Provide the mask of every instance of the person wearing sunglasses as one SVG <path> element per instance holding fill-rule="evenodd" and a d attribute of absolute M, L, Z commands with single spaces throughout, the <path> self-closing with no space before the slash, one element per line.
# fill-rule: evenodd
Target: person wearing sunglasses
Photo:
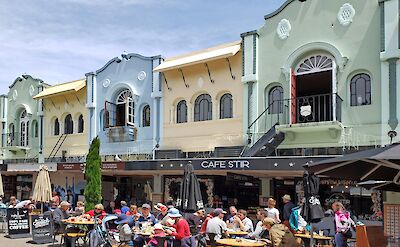
<path fill-rule="evenodd" d="M 97 217 L 101 220 L 106 216 L 106 212 L 104 210 L 104 206 L 101 204 L 97 204 L 93 210 L 89 210 L 86 214 L 91 216 L 92 218 Z"/>

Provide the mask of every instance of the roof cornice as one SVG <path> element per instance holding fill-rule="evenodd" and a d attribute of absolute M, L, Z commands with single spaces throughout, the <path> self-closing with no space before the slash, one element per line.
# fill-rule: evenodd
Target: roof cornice
<path fill-rule="evenodd" d="M 289 4 L 297 0 L 288 0 L 282 4 L 278 9 L 271 13 L 264 16 L 265 21 L 266 20 L 275 16 L 285 9 Z"/>

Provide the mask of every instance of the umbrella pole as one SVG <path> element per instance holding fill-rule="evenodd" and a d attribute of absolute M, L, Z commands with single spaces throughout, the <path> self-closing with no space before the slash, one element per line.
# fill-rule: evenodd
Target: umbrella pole
<path fill-rule="evenodd" d="M 42 201 L 41 205 L 42 203 L 41 208 L 41 214 L 43 214 L 44 203 Z"/>
<path fill-rule="evenodd" d="M 314 244 L 313 229 L 313 223 L 310 223 L 311 230 L 310 233 L 310 247 L 314 247 L 315 245 Z"/>

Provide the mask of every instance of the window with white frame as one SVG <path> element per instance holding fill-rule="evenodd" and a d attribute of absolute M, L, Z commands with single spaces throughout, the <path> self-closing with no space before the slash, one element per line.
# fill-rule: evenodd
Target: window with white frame
<path fill-rule="evenodd" d="M 27 110 L 23 110 L 20 116 L 20 145 L 23 146 L 28 146 L 29 144 L 29 117 L 26 111 Z"/>

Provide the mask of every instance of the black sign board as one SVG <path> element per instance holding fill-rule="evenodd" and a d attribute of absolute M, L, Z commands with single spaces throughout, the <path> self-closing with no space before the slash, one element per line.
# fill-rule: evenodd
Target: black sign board
<path fill-rule="evenodd" d="M 47 243 L 51 243 L 52 241 L 52 232 L 50 219 L 50 215 L 32 215 L 31 217 L 32 237 L 32 243 L 41 244 Z"/>
<path fill-rule="evenodd" d="M 9 239 L 10 238 L 25 238 L 30 236 L 30 232 L 29 217 L 28 211 L 24 209 L 18 209 L 12 208 L 7 210 L 8 234 Z"/>

